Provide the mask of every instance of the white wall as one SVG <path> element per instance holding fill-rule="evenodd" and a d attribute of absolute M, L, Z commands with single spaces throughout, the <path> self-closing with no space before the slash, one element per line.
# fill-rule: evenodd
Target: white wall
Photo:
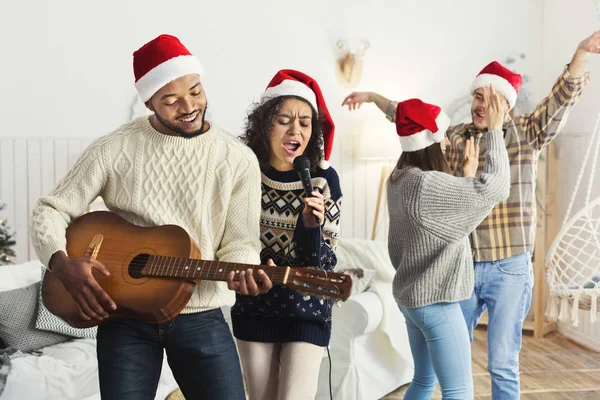
<path fill-rule="evenodd" d="M 600 16 L 596 14 L 594 0 L 577 0 L 573 2 L 565 0 L 545 0 L 543 6 L 544 15 L 543 24 L 542 85 L 546 88 L 550 88 L 555 79 L 569 61 L 578 45 L 582 40 L 600 28 Z M 589 67 L 592 79 L 580 101 L 572 111 L 563 132 L 558 138 L 557 142 L 560 150 L 559 181 L 567 186 L 559 192 L 558 207 L 561 222 L 572 193 L 584 156 L 590 142 L 596 119 L 600 111 L 600 82 L 598 78 L 600 71 L 600 56 L 592 55 L 589 59 Z M 596 173 L 596 179 L 593 187 L 592 198 L 600 196 L 600 173 Z M 581 206 L 583 200 L 583 195 L 577 199 L 575 210 Z M 584 179 L 580 194 L 585 190 L 588 180 Z"/>
<path fill-rule="evenodd" d="M 585 38 L 600 28 L 600 16 L 596 14 L 595 5 L 596 0 L 545 0 L 543 4 L 543 36 L 542 73 L 543 85 L 549 87 L 561 71 L 564 65 L 569 62 L 578 44 Z M 585 153 L 589 146 L 596 119 L 600 111 L 600 55 L 591 55 L 589 63 L 592 80 L 586 89 L 582 98 L 571 113 L 563 133 L 557 139 L 559 149 L 558 180 L 561 186 L 558 199 L 558 219 L 562 222 L 574 189 L 576 179 L 580 171 Z M 589 312 L 580 311 L 578 329 L 567 323 L 559 323 L 559 331 L 569 338 L 600 351 L 600 328 L 598 323 L 593 324 L 589 323 Z M 576 197 L 571 216 L 583 206 L 591 169 L 589 165 Z M 597 166 L 590 199 L 600 196 L 600 173 Z"/>
<path fill-rule="evenodd" d="M 299 69 L 313 76 L 321 85 L 337 127 L 335 152 L 331 163 L 343 169 L 342 183 L 345 199 L 342 221 L 342 234 L 347 237 L 369 237 L 373 218 L 380 163 L 361 161 L 354 158 L 358 146 L 350 136 L 357 134 L 359 123 L 367 118 L 381 118 L 372 105 L 352 114 L 339 106 L 348 92 L 337 83 L 335 72 L 336 43 L 338 39 L 369 39 L 371 46 L 365 54 L 363 80 L 357 90 L 373 90 L 397 99 L 416 97 L 445 106 L 464 94 L 478 71 L 491 60 L 503 60 L 510 54 L 525 52 L 527 56 L 519 71 L 535 77 L 541 76 L 542 0 L 511 0 L 488 2 L 478 0 L 430 1 L 390 0 L 308 0 L 298 3 L 275 1 L 185 1 L 169 2 L 153 0 L 107 1 L 101 2 L 22 0 L 4 4 L 0 17 L 0 29 L 5 57 L 1 57 L 0 106 L 2 121 L 0 137 L 66 137 L 93 138 L 107 133 L 128 119 L 135 96 L 132 67 L 132 51 L 160 33 L 174 33 L 202 60 L 206 71 L 204 82 L 209 102 L 209 113 L 213 121 L 237 135 L 241 131 L 248 106 L 259 95 L 275 72 L 282 67 Z M 534 78 L 532 87 L 537 101 L 540 81 Z M 4 171 L 2 177 L 13 171 Z"/>
<path fill-rule="evenodd" d="M 180 1 L 167 8 L 164 1 L 133 0 L 125 2 L 111 0 L 96 4 L 71 0 L 51 3 L 39 0 L 24 0 L 10 4 L 10 13 L 4 13 L 0 31 L 4 38 L 19 36 L 19 40 L 5 41 L 3 50 L 10 58 L 3 57 L 3 92 L 12 94 L 2 99 L 1 110 L 11 116 L 0 136 L 45 135 L 50 131 L 56 136 L 98 136 L 114 128 L 127 119 L 130 105 L 134 97 L 132 65 L 132 53 L 145 42 L 163 32 L 176 34 L 203 61 L 206 71 L 205 84 L 214 121 L 235 133 L 240 131 L 245 113 L 254 96 L 259 95 L 277 69 L 289 67 L 306 71 L 321 83 L 339 126 L 343 128 L 349 116 L 338 106 L 346 92 L 336 83 L 334 71 L 335 42 L 340 38 L 368 38 L 371 44 L 366 57 L 362 88 L 378 90 L 392 97 L 420 96 L 443 105 L 465 91 L 474 75 L 491 59 L 502 59 L 515 50 L 529 55 L 528 72 L 539 76 L 541 48 L 541 0 L 488 2 L 474 0 L 417 2 L 411 1 L 375 0 L 368 2 L 357 0 L 305 1 L 300 5 L 277 1 Z M 506 30 L 507 20 L 515 28 Z"/>

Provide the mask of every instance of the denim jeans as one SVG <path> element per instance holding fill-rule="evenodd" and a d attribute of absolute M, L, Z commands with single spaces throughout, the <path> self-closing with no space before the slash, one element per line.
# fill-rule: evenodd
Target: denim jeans
<path fill-rule="evenodd" d="M 228 326 L 220 309 L 203 312 L 191 314 L 181 314 L 170 321 L 162 324 L 151 324 L 135 319 L 115 319 L 99 326 L 97 336 L 97 352 L 101 395 L 102 399 L 136 400 L 140 399 L 149 400 L 154 399 L 162 367 L 163 349 L 166 349 L 167 360 L 178 384 L 186 399 L 245 399 L 241 370 L 238 354 Z"/>
<path fill-rule="evenodd" d="M 469 338 L 462 312 L 458 303 L 440 303 L 418 308 L 399 307 L 405 317 L 412 354 L 415 366 L 414 377 L 405 395 L 405 399 L 414 400 L 431 399 L 437 381 L 439 380 L 443 399 L 455 399 L 466 400 L 473 399 L 473 382 L 471 370 L 471 354 Z"/>
<path fill-rule="evenodd" d="M 530 308 L 533 284 L 533 271 L 530 252 L 494 262 L 474 262 L 475 274 L 475 285 L 473 294 L 471 298 L 460 303 L 469 330 L 469 334 L 472 341 L 472 332 L 483 312 L 488 309 L 488 327 L 487 331 L 488 351 L 488 370 L 492 379 L 492 396 L 494 400 L 506 400 L 519 399 L 520 393 L 519 366 L 519 357 L 522 341 L 522 328 L 524 320 Z"/>

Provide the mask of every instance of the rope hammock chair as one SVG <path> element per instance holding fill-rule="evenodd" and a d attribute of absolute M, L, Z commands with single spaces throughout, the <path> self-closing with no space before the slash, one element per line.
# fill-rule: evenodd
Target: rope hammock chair
<path fill-rule="evenodd" d="M 547 312 L 547 316 L 553 320 L 566 321 L 570 318 L 573 326 L 577 327 L 579 323 L 579 309 L 590 310 L 590 322 L 596 322 L 600 292 L 600 197 L 590 201 L 591 192 L 600 152 L 600 113 L 596 121 L 595 127 L 564 218 L 562 223 L 562 227 L 553 242 L 546 257 L 547 277 L 550 289 L 550 295 Z M 593 155 L 585 199 L 582 209 L 570 218 L 570 214 L 576 199 L 579 187 L 583 177 L 592 151 Z"/>

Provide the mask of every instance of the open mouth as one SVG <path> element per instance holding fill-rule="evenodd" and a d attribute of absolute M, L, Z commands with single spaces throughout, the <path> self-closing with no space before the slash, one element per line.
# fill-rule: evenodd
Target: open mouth
<path fill-rule="evenodd" d="M 475 113 L 474 113 L 477 117 L 481 119 L 485 119 L 485 114 L 484 112 L 479 110 L 480 111 L 475 111 Z"/>
<path fill-rule="evenodd" d="M 190 115 L 185 117 L 179 118 L 178 121 L 183 123 L 186 124 L 192 124 L 196 123 L 199 119 L 200 112 L 198 110 Z"/>
<path fill-rule="evenodd" d="M 283 143 L 283 146 L 286 151 L 290 154 L 295 154 L 298 150 L 300 147 L 300 143 L 296 141 L 291 140 Z"/>

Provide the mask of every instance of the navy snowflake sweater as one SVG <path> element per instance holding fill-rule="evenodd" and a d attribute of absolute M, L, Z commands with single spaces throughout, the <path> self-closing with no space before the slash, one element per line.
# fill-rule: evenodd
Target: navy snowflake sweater
<path fill-rule="evenodd" d="M 325 220 L 321 228 L 304 228 L 301 214 L 304 207 L 304 190 L 296 172 L 292 171 L 283 172 L 270 168 L 262 173 L 261 256 L 261 263 L 265 265 L 270 257 L 279 266 L 319 268 L 329 271 L 333 270 L 337 261 L 334 251 L 339 235 L 339 225 L 342 194 L 337 173 L 333 168 L 324 169 L 318 168 L 311 176 L 314 189 L 322 193 L 325 200 Z M 248 341 L 275 343 L 301 341 L 321 346 L 328 346 L 331 334 L 331 300 L 324 300 L 277 284 L 268 293 L 256 296 L 247 296 L 237 295 L 236 302 L 231 311 L 233 331 L 236 338 Z"/>

